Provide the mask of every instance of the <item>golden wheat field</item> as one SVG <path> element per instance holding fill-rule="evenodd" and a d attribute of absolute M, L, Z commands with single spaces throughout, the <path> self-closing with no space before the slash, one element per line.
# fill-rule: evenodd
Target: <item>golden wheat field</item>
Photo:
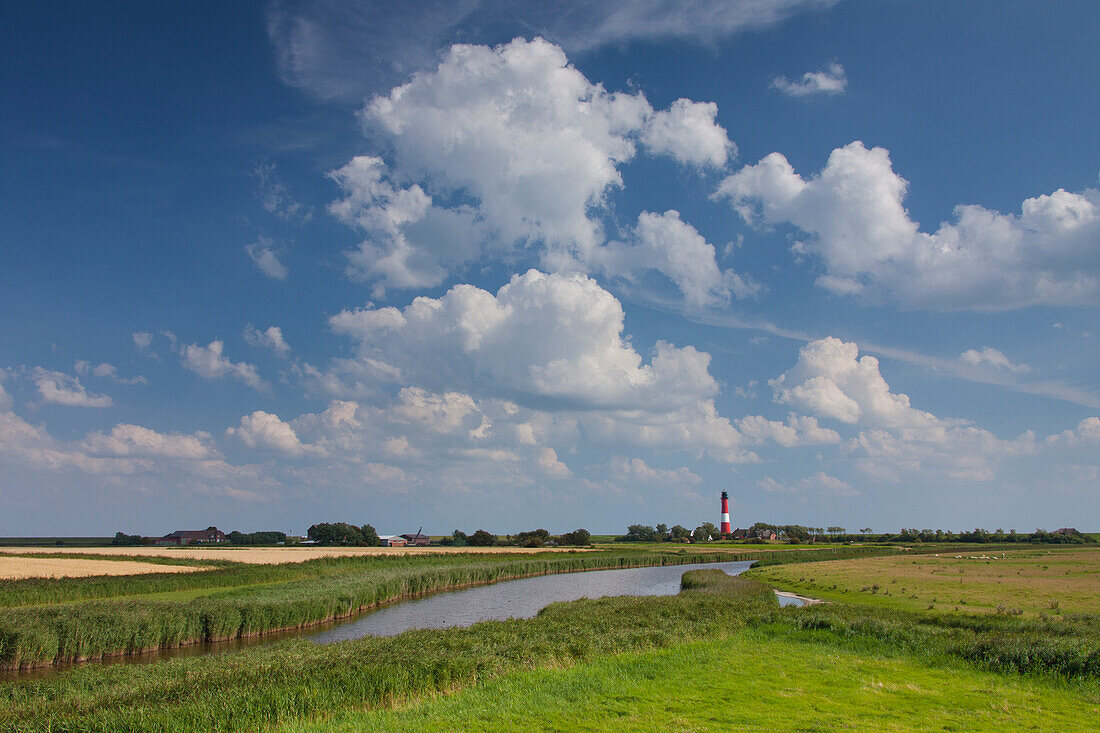
<path fill-rule="evenodd" d="M 315 558 L 372 555 L 436 554 L 463 552 L 468 553 L 515 553 L 589 551 L 588 549 L 566 548 L 472 547 L 433 547 L 429 548 L 399 547 L 390 548 L 376 547 L 295 547 L 265 548 L 199 547 L 82 547 L 76 548 L 0 547 L 0 568 L 6 567 L 8 561 L 17 559 L 25 562 L 31 558 L 4 558 L 3 554 L 25 554 L 36 553 L 117 556 L 181 558 L 199 560 L 224 560 L 252 564 L 272 564 L 307 561 Z M 165 565 L 152 565 L 136 562 L 132 564 L 146 568 L 136 572 L 162 572 Z M 100 563 L 105 566 L 116 566 L 124 563 L 119 560 L 82 560 L 81 562 Z M 118 574 L 135 574 L 135 572 L 119 572 L 115 570 L 104 570 L 103 573 Z M 78 562 L 74 559 L 56 558 L 61 563 Z M 24 576 L 5 576 L 0 569 L 0 577 L 28 577 Z M 179 570 L 193 570 L 190 566 Z"/>
<path fill-rule="evenodd" d="M 0 556 L 0 579 L 16 579 L 36 577 L 81 577 L 99 575 L 136 575 L 155 572 L 160 573 L 191 572 L 208 568 L 195 565 L 182 566 L 123 560 L 97 560 L 82 558 L 56 558 Z"/>

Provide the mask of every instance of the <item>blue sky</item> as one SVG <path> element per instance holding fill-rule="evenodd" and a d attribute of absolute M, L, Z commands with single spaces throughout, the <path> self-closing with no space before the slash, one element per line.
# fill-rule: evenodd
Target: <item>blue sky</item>
<path fill-rule="evenodd" d="M 195 3 L 173 9 L 130 3 L 5 7 L 0 18 L 0 310 L 0 535 L 161 533 L 185 526 L 302 531 L 315 521 L 371 522 L 381 530 L 524 529 L 622 531 L 626 524 L 714 522 L 719 491 L 731 491 L 734 520 L 867 527 L 1096 528 L 1099 515 L 1100 382 L 1097 316 L 1100 299 L 1100 90 L 1089 75 L 1100 63 L 1093 37 L 1100 10 L 1091 2 L 887 2 L 780 0 L 692 3 L 471 0 L 460 3 Z"/>

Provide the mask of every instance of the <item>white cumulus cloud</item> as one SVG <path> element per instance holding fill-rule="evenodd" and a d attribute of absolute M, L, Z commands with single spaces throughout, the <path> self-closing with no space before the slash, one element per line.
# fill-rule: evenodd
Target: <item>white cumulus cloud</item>
<path fill-rule="evenodd" d="M 268 388 L 267 383 L 261 379 L 255 366 L 244 362 L 233 362 L 224 355 L 224 342 L 215 339 L 206 346 L 194 344 L 182 345 L 180 349 L 181 361 L 184 367 L 207 379 L 216 379 L 231 377 L 255 389 L 262 391 Z"/>
<path fill-rule="evenodd" d="M 744 298 L 758 294 L 763 287 L 747 276 L 738 274 L 731 270 L 721 270 L 717 263 L 715 249 L 689 223 L 683 222 L 678 211 L 670 210 L 662 214 L 644 212 L 639 215 L 631 244 L 612 243 L 594 252 L 592 260 L 604 273 L 634 281 L 647 271 L 660 271 L 677 285 L 687 303 L 694 305 L 727 304 L 731 297 Z"/>
<path fill-rule="evenodd" d="M 249 415 L 243 416 L 238 427 L 227 428 L 226 435 L 238 437 L 247 447 L 273 450 L 290 456 L 309 455 L 324 455 L 326 451 L 322 447 L 303 444 L 291 425 L 281 420 L 277 415 L 258 410 Z"/>
<path fill-rule="evenodd" d="M 1023 201 L 1020 214 L 1006 214 L 975 205 L 956 206 L 953 221 L 944 223 L 933 233 L 922 232 L 903 206 L 909 183 L 893 171 L 888 151 L 857 141 L 833 151 L 822 173 L 807 180 L 797 174 L 784 156 L 776 152 L 724 179 L 714 196 L 727 199 L 746 220 L 758 226 L 790 224 L 807 235 L 794 246 L 797 253 L 819 257 L 826 271 L 817 284 L 838 294 L 859 296 L 869 301 L 894 301 L 903 305 L 938 310 L 1000 310 L 1039 305 L 1092 305 L 1100 303 L 1100 191 L 1091 188 L 1075 194 L 1063 189 Z"/>
<path fill-rule="evenodd" d="M 1048 437 L 1045 442 L 1049 445 L 1055 445 L 1062 444 L 1074 447 L 1085 445 L 1100 445 L 1100 417 L 1093 416 L 1081 420 L 1076 427 Z"/>
<path fill-rule="evenodd" d="M 641 141 L 651 153 L 666 154 L 681 162 L 697 165 L 724 166 L 729 159 L 736 157 L 737 147 L 729 140 L 725 129 L 717 123 L 718 106 L 711 102 L 697 102 L 682 98 L 673 102 L 668 109 L 653 112 L 641 134 Z"/>
<path fill-rule="evenodd" d="M 770 441 L 784 447 L 795 447 L 809 445 L 834 444 L 840 443 L 841 438 L 835 431 L 820 426 L 816 418 L 809 416 L 799 416 L 792 414 L 785 423 L 768 419 L 762 416 L 749 416 L 736 420 L 736 427 L 747 438 L 757 444 L 762 444 Z"/>
<path fill-rule="evenodd" d="M 69 406 L 102 408 L 113 406 L 113 399 L 108 395 L 91 393 L 81 384 L 78 377 L 37 367 L 33 371 L 32 379 L 36 386 L 39 394 L 45 403 Z"/>
<path fill-rule="evenodd" d="M 217 453 L 210 443 L 210 436 L 205 433 L 188 434 L 172 433 L 161 433 L 141 426 L 129 424 L 118 424 L 111 429 L 109 433 L 95 432 L 90 433 L 85 437 L 84 445 L 90 453 L 120 456 L 147 456 L 190 459 L 201 459 L 214 458 Z"/>
<path fill-rule="evenodd" d="M 535 401 L 548 398 L 590 407 L 644 407 L 651 410 L 713 396 L 719 388 L 709 371 L 710 354 L 658 341 L 648 364 L 624 337 L 623 308 L 616 298 L 591 279 L 581 275 L 555 275 L 532 270 L 514 277 L 495 294 L 470 285 L 457 285 L 438 299 L 419 297 L 405 308 L 369 308 L 341 312 L 330 319 L 331 328 L 360 342 L 359 358 L 389 365 L 410 381 L 431 388 L 459 389 Z"/>
<path fill-rule="evenodd" d="M 969 349 L 963 352 L 959 357 L 960 361 L 970 366 L 991 368 L 995 370 L 1005 370 L 1017 373 L 1025 373 L 1030 371 L 1030 367 L 1024 364 L 1013 363 L 1003 352 L 991 347 L 984 347 L 979 350 Z"/>
<path fill-rule="evenodd" d="M 379 157 L 359 156 L 330 174 L 345 192 L 329 209 L 338 219 L 367 233 L 367 238 L 349 257 L 351 274 L 374 281 L 378 296 L 388 287 L 422 287 L 440 284 L 453 271 L 492 253 L 507 255 L 536 254 L 543 268 L 555 271 L 586 271 L 599 267 L 597 250 L 607 242 L 602 221 L 608 194 L 623 184 L 620 167 L 635 157 L 640 146 L 653 155 L 665 155 L 690 166 L 723 166 L 737 150 L 717 121 L 717 106 L 680 98 L 665 110 L 655 110 L 642 93 L 609 92 L 569 64 L 563 49 L 540 38 L 530 41 L 519 38 L 498 47 L 455 45 L 447 51 L 436 69 L 415 74 L 410 81 L 372 99 L 362 114 L 370 134 L 381 138 L 394 153 L 391 166 Z M 647 258 L 645 267 L 659 270 L 684 287 L 682 262 L 691 253 Z M 749 281 L 733 278 L 715 285 L 722 292 L 752 290 Z"/>
<path fill-rule="evenodd" d="M 272 326 L 262 331 L 256 328 L 251 324 L 247 324 L 242 333 L 244 340 L 252 346 L 268 348 L 280 356 L 286 356 L 291 350 L 283 335 L 281 328 L 277 326 Z"/>
<path fill-rule="evenodd" d="M 792 81 L 782 76 L 773 79 L 771 86 L 790 96 L 799 97 L 818 95 L 832 95 L 841 94 L 847 90 L 847 80 L 843 65 L 834 62 L 824 69 L 805 73 L 798 81 Z"/>
<path fill-rule="evenodd" d="M 859 356 L 858 345 L 829 337 L 802 346 L 796 366 L 770 382 L 776 401 L 807 411 L 818 417 L 832 419 L 859 429 L 858 433 L 843 444 L 844 449 L 856 457 L 856 465 L 870 475 L 895 482 L 901 474 L 930 469 L 961 479 L 986 480 L 993 478 L 994 461 L 1004 457 L 1032 453 L 1036 450 L 1034 435 L 1027 432 L 1012 440 L 1003 440 L 986 430 L 968 424 L 965 420 L 940 417 L 912 406 L 907 395 L 893 392 L 880 373 L 878 360 L 870 355 Z"/>

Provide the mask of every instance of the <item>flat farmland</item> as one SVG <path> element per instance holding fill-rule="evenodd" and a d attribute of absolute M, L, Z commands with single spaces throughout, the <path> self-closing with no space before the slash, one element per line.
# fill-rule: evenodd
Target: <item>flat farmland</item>
<path fill-rule="evenodd" d="M 322 558 L 369 556 L 392 556 L 469 553 L 480 554 L 525 554 L 555 552 L 589 552 L 589 548 L 456 547 L 404 548 L 364 547 L 272 547 L 259 548 L 237 547 L 141 547 L 92 547 L 50 548 L 47 553 L 54 555 L 71 554 L 85 556 L 89 555 L 139 557 L 176 558 L 195 560 L 216 560 L 252 564 L 268 564 L 297 563 Z M 44 553 L 43 547 L 0 547 L 0 558 L 5 554 L 19 554 Z M 119 561 L 104 560 L 113 564 Z"/>
<path fill-rule="evenodd" d="M 1100 612 L 1100 548 L 1036 548 L 991 552 L 979 551 L 852 559 L 758 568 L 748 574 L 755 579 L 788 590 L 823 599 L 855 603 L 865 603 L 909 610 L 930 610 L 954 612 L 988 612 L 1019 615 Z"/>
<path fill-rule="evenodd" d="M 125 560 L 102 560 L 79 557 L 69 558 L 45 557 L 24 557 L 5 555 L 0 555 L 0 579 L 5 580 L 32 578 L 70 578 L 109 575 L 119 576 L 152 573 L 175 573 L 199 571 L 209 569 L 201 565 L 176 565 Z"/>

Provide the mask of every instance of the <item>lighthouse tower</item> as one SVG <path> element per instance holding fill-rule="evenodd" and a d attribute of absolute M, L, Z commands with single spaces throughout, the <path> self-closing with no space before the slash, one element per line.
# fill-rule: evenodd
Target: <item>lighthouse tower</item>
<path fill-rule="evenodd" d="M 721 517 L 720 532 L 723 534 L 729 534 L 731 531 L 730 519 L 728 505 L 728 492 L 722 490 L 721 497 Z"/>

